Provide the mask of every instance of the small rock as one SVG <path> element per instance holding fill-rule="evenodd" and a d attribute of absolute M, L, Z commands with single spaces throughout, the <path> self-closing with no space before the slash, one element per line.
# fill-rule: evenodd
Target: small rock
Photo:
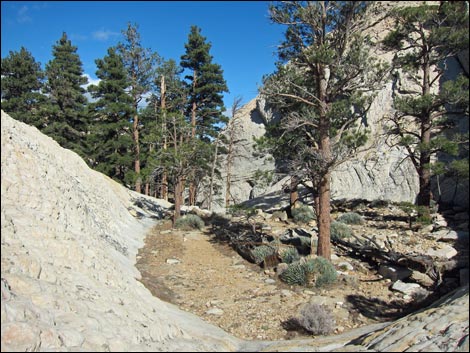
<path fill-rule="evenodd" d="M 423 288 L 418 284 L 414 283 L 407 283 L 400 281 L 402 280 L 397 280 L 391 287 L 391 289 L 402 293 L 406 295 L 411 295 L 416 292 L 417 292 Z"/>
<path fill-rule="evenodd" d="M 345 270 L 353 271 L 354 269 L 354 267 L 348 262 L 344 261 L 339 263 L 338 264 L 337 266 L 342 269 Z"/>
<path fill-rule="evenodd" d="M 208 310 L 207 309 L 206 314 L 211 315 L 220 316 L 224 314 L 224 311 L 221 309 L 217 308 L 213 308 Z"/>
<path fill-rule="evenodd" d="M 166 263 L 171 265 L 180 263 L 181 261 L 177 259 L 172 258 L 174 259 L 166 259 Z"/>
<path fill-rule="evenodd" d="M 378 272 L 381 275 L 385 278 L 388 278 L 394 281 L 405 279 L 411 276 L 412 272 L 412 271 L 407 268 L 403 267 L 394 266 L 386 265 L 381 265 Z"/>
<path fill-rule="evenodd" d="M 231 266 L 234 270 L 235 269 L 241 270 L 246 268 L 246 266 L 242 264 L 238 264 L 240 265 L 233 265 Z"/>
<path fill-rule="evenodd" d="M 269 278 L 265 280 L 265 283 L 270 284 L 276 283 L 277 282 L 273 279 Z"/>
<path fill-rule="evenodd" d="M 451 246 L 447 245 L 446 245 L 441 248 L 437 249 L 428 249 L 427 254 L 431 256 L 433 256 L 450 259 L 458 254 L 457 250 Z"/>
<path fill-rule="evenodd" d="M 281 291 L 281 296 L 286 297 L 290 297 L 292 296 L 292 292 L 288 290 L 284 289 L 282 290 Z"/>

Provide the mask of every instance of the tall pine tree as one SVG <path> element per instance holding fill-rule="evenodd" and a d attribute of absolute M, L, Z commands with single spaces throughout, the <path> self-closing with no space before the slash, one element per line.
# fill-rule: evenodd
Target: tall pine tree
<path fill-rule="evenodd" d="M 40 113 L 41 105 L 44 104 L 46 98 L 42 93 L 44 74 L 41 68 L 40 63 L 36 62 L 31 53 L 22 46 L 19 52 L 10 51 L 9 55 L 1 61 L 1 105 L 2 109 L 16 119 L 37 127 L 41 130 L 44 126 L 44 121 Z"/>
<path fill-rule="evenodd" d="M 391 124 L 390 135 L 396 137 L 399 144 L 407 149 L 409 157 L 416 169 L 419 177 L 419 191 L 417 199 L 418 210 L 423 219 L 429 218 L 432 195 L 431 190 L 432 160 L 437 152 L 457 153 L 459 141 L 454 136 L 453 140 L 445 137 L 443 132 L 452 126 L 451 116 L 468 110 L 468 77 L 460 76 L 443 84 L 441 81 L 451 58 L 463 50 L 468 51 L 469 40 L 468 25 L 468 8 L 465 2 L 456 2 L 446 1 L 439 4 L 428 4 L 424 1 L 421 5 L 409 7 L 400 7 L 392 11 L 391 15 L 395 22 L 394 28 L 383 41 L 386 48 L 396 51 L 393 65 L 397 69 L 401 69 L 407 79 L 418 87 L 418 93 L 394 97 L 394 107 L 397 111 L 390 119 Z"/>
<path fill-rule="evenodd" d="M 133 182 L 132 127 L 131 121 L 133 112 L 132 105 L 133 101 L 126 91 L 128 85 L 127 74 L 121 58 L 117 53 L 116 48 L 112 47 L 108 49 L 108 55 L 101 59 L 95 60 L 98 69 L 95 73 L 100 80 L 98 86 L 92 85 L 87 88 L 96 101 L 89 104 L 90 124 L 90 135 L 88 136 L 90 152 L 89 158 L 92 162 L 93 167 L 97 170 L 124 184 Z"/>
<path fill-rule="evenodd" d="M 315 200 L 319 229 L 317 254 L 328 259 L 331 255 L 330 234 L 330 196 L 331 174 L 334 167 L 356 152 L 366 142 L 366 130 L 357 123 L 366 118 L 366 113 L 371 100 L 370 92 L 377 88 L 386 71 L 369 56 L 371 43 L 369 39 L 363 35 L 365 23 L 365 12 L 370 3 L 351 1 L 336 2 L 330 1 L 318 1 L 316 2 L 284 2 L 270 7 L 271 19 L 276 23 L 286 25 L 285 40 L 281 45 L 278 53 L 280 61 L 274 74 L 266 78 L 262 93 L 268 101 L 283 113 L 280 128 L 283 130 L 275 148 L 280 148 L 288 151 L 290 173 L 297 178 L 294 183 L 308 180 Z"/>
<path fill-rule="evenodd" d="M 140 127 L 138 110 L 139 104 L 144 97 L 151 89 L 156 68 L 160 59 L 157 53 L 153 53 L 150 49 L 146 49 L 142 47 L 140 35 L 137 25 L 131 25 L 129 22 L 127 29 L 122 32 L 125 38 L 124 43 L 118 43 L 118 53 L 122 56 L 125 67 L 127 71 L 129 86 L 128 91 L 133 100 L 132 106 L 133 108 L 133 121 L 132 130 L 134 142 L 134 161 L 135 183 L 135 191 L 141 192 L 142 179 L 141 176 L 141 163 L 140 150 L 139 131 Z"/>
<path fill-rule="evenodd" d="M 47 125 L 44 130 L 44 132 L 55 139 L 62 147 L 71 149 L 85 157 L 86 152 L 87 118 L 85 108 L 88 101 L 84 95 L 86 91 L 82 86 L 88 82 L 87 78 L 83 75 L 83 70 L 81 61 L 77 52 L 77 47 L 72 45 L 65 32 L 53 48 L 53 59 L 46 66 L 46 74 L 47 78 L 46 91 L 48 94 L 50 103 L 47 110 Z"/>
<path fill-rule="evenodd" d="M 221 66 L 212 62 L 213 57 L 209 53 L 211 46 L 201 34 L 201 29 L 196 26 L 192 26 L 188 37 L 188 41 L 185 45 L 186 52 L 181 58 L 181 66 L 189 71 L 189 74 L 185 76 L 188 92 L 188 100 L 186 114 L 189 116 L 191 125 L 191 139 L 197 138 L 207 144 L 218 135 L 223 123 L 225 123 L 229 120 L 222 114 L 225 110 L 223 102 L 223 93 L 228 91 Z M 211 152 L 207 145 L 205 151 L 200 154 L 203 160 L 195 161 L 195 166 L 193 171 L 190 176 L 190 180 L 189 201 L 192 206 L 196 203 L 197 184 L 210 169 L 208 164 L 211 159 Z"/>

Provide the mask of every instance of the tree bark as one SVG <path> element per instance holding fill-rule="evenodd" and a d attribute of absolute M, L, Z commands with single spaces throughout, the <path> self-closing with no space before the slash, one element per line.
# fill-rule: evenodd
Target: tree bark
<path fill-rule="evenodd" d="M 291 176 L 290 195 L 290 205 L 291 209 L 295 208 L 296 207 L 296 203 L 299 201 L 298 186 L 298 181 L 297 177 L 293 176 Z"/>
<path fill-rule="evenodd" d="M 136 177 L 135 191 L 139 193 L 141 193 L 141 187 L 140 166 L 140 151 L 139 140 L 138 123 L 139 119 L 137 114 L 134 115 L 133 128 L 133 133 L 134 145 L 135 149 L 134 162 Z"/>
<path fill-rule="evenodd" d="M 181 214 L 181 207 L 183 203 L 183 199 L 184 181 L 182 177 L 178 175 L 177 180 L 174 192 L 174 210 L 173 219 L 172 223 L 174 228 L 176 221 L 180 216 Z"/>
<path fill-rule="evenodd" d="M 166 131 L 167 133 L 166 110 L 166 90 L 165 77 L 166 76 L 162 75 L 161 82 L 161 99 L 162 119 L 162 123 L 163 145 L 163 149 L 167 151 L 167 138 Z M 168 178 L 166 168 L 164 168 L 162 174 L 161 184 L 160 197 L 168 202 Z"/>
<path fill-rule="evenodd" d="M 417 198 L 417 202 L 418 206 L 423 206 L 418 210 L 419 216 L 429 217 L 430 211 L 430 206 L 432 197 L 431 192 L 431 172 L 430 168 L 431 158 L 430 147 L 432 124 L 432 118 L 430 112 L 423 110 L 421 114 L 421 147 L 419 159 L 420 160 L 418 172 L 419 178 L 419 192 Z M 422 95 L 425 96 L 430 94 L 430 67 L 427 59 L 428 55 L 424 55 L 425 61 L 423 64 L 423 80 Z"/>

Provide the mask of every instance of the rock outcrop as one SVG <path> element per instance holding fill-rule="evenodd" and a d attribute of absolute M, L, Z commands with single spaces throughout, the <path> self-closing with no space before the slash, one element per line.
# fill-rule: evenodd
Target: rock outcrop
<path fill-rule="evenodd" d="M 184 314 L 172 306 L 157 299 L 137 280 L 141 276 L 134 266 L 137 249 L 142 247 L 145 232 L 165 209 L 153 200 L 128 190 L 105 176 L 88 168 L 83 160 L 76 154 L 60 147 L 57 143 L 34 128 L 14 120 L 1 111 L 1 294 L 1 351 L 68 350 L 102 351 L 215 350 L 233 349 L 235 341 L 219 329 L 209 326 L 194 316 Z M 203 339 L 192 333 L 196 327 Z M 153 206 L 145 208 L 150 202 Z"/>

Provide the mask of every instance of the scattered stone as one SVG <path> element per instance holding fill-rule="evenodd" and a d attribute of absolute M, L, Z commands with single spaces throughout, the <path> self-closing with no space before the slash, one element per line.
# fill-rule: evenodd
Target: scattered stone
<path fill-rule="evenodd" d="M 269 284 L 273 284 L 276 283 L 276 280 L 269 278 L 265 280 L 265 283 Z"/>
<path fill-rule="evenodd" d="M 354 267 L 348 262 L 347 261 L 343 261 L 337 264 L 337 266 L 341 269 L 350 271 L 354 271 Z"/>
<path fill-rule="evenodd" d="M 284 289 L 282 290 L 281 291 L 281 296 L 284 297 L 292 297 L 293 293 L 289 290 Z"/>
<path fill-rule="evenodd" d="M 166 259 L 166 263 L 172 265 L 180 263 L 181 261 L 177 259 Z"/>
<path fill-rule="evenodd" d="M 217 308 L 213 308 L 208 310 L 207 309 L 206 314 L 211 315 L 220 316 L 224 314 L 224 311 L 221 309 Z"/>
<path fill-rule="evenodd" d="M 441 248 L 435 249 L 428 249 L 427 253 L 429 254 L 427 255 L 434 256 L 440 258 L 445 258 L 450 259 L 458 254 L 457 250 L 453 247 L 449 245 L 445 245 Z"/>
<path fill-rule="evenodd" d="M 239 265 L 232 265 L 231 268 L 239 270 L 243 270 L 247 267 L 246 266 L 242 264 L 237 264 Z"/>
<path fill-rule="evenodd" d="M 401 267 L 388 265 L 380 265 L 378 273 L 384 277 L 394 281 L 405 279 L 411 276 L 412 272 L 412 271 L 405 267 Z"/>
<path fill-rule="evenodd" d="M 406 295 L 412 295 L 417 292 L 421 290 L 422 288 L 419 284 L 415 283 L 407 283 L 400 281 L 402 280 L 398 280 L 391 285 L 391 289 L 397 291 Z"/>
<path fill-rule="evenodd" d="M 412 274 L 410 278 L 415 281 L 419 284 L 425 287 L 431 287 L 434 285 L 434 281 L 427 275 L 421 272 L 417 271 L 412 271 Z"/>

